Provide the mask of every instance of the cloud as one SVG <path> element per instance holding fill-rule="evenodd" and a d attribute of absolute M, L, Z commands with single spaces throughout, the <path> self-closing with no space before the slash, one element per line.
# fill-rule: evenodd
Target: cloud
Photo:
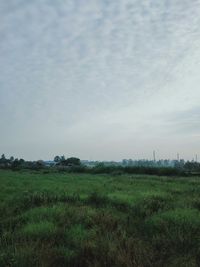
<path fill-rule="evenodd" d="M 175 116 L 183 109 L 191 109 L 197 105 L 199 94 L 199 78 L 198 72 L 200 44 L 200 4 L 198 0 L 188 1 L 162 1 L 156 0 L 152 1 L 126 0 L 113 1 L 99 0 L 62 0 L 55 2 L 48 0 L 25 1 L 20 0 L 10 1 L 2 0 L 0 4 L 0 34 L 1 38 L 0 47 L 0 126 L 2 130 L 4 148 L 9 154 L 17 151 L 11 147 L 19 143 L 18 150 L 26 151 L 24 156 L 33 157 L 31 151 L 37 140 L 44 144 L 60 142 L 67 148 L 68 144 L 67 140 L 72 139 L 71 153 L 73 153 L 73 145 L 78 148 L 76 144 L 79 133 L 84 133 L 86 139 L 91 138 L 97 142 L 101 136 L 106 143 L 113 138 L 117 140 L 127 140 L 126 147 L 132 135 L 137 139 L 138 135 L 146 139 L 149 131 L 155 138 L 161 134 L 159 129 L 168 124 L 167 116 L 172 111 Z M 37 152 L 48 156 L 48 148 Z M 25 147 L 29 139 L 30 145 L 29 153 Z M 7 150 L 7 144 L 12 138 L 12 144 Z M 84 152 L 80 141 L 80 154 Z M 98 153 L 89 147 L 97 158 Z M 186 124 L 188 128 L 197 126 Z M 115 153 L 111 153 L 109 157 L 115 157 Z M 102 158 L 104 153 L 102 148 L 101 154 Z M 145 127 L 150 130 L 145 132 Z M 112 152 L 113 145 L 109 148 Z"/>
<path fill-rule="evenodd" d="M 180 111 L 181 112 L 175 112 L 177 113 L 168 115 L 168 119 L 167 117 L 166 121 L 169 125 L 173 126 L 172 128 L 175 132 L 176 133 L 180 135 L 188 135 L 191 137 L 195 135 L 197 136 L 200 135 L 200 127 L 199 123 L 200 119 L 200 107 L 198 106 L 193 108 L 192 109 Z"/>

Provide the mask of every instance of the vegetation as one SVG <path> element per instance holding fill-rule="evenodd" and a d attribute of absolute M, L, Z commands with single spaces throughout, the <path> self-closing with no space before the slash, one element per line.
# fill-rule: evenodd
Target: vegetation
<path fill-rule="evenodd" d="M 56 156 L 55 155 L 54 161 L 58 167 L 59 165 L 64 166 L 80 166 L 81 164 L 81 162 L 79 158 L 73 157 L 72 157 L 65 159 L 65 156 L 60 156 L 62 157 Z"/>
<path fill-rule="evenodd" d="M 122 164 L 115 162 L 105 164 L 104 162 L 96 162 L 96 164 L 91 167 L 82 163 L 80 159 L 75 157 L 71 157 L 66 159 L 64 155 L 62 156 L 55 156 L 54 161 L 46 162 L 41 160 L 35 161 L 26 161 L 23 159 L 18 159 L 11 156 L 8 160 L 3 153 L 0 159 L 0 169 L 4 169 L 21 170 L 25 169 L 34 170 L 46 170 L 55 172 L 60 171 L 79 173 L 102 174 L 143 174 L 165 176 L 183 176 L 200 175 L 200 163 L 193 161 L 189 162 L 179 161 L 175 161 L 174 167 L 170 166 L 167 164 L 161 165 L 160 161 L 153 162 L 151 161 L 137 161 L 137 165 L 129 164 L 124 164 L 122 160 Z"/>
<path fill-rule="evenodd" d="M 159 177 L 154 175 L 110 174 L 69 173 L 56 171 L 50 168 L 38 170 L 22 170 L 18 171 L 6 170 L 0 170 L 0 267 L 30 267 L 37 266 L 52 267 L 56 266 L 83 267 L 136 267 L 200 266 L 200 181 L 198 177 Z"/>

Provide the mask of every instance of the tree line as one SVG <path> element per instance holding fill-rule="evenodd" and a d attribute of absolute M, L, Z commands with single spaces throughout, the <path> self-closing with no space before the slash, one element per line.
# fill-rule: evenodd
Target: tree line
<path fill-rule="evenodd" d="M 68 167 L 81 166 L 81 162 L 79 158 L 73 157 L 67 158 L 66 160 L 65 156 L 55 156 L 53 161 L 49 163 L 42 160 L 32 161 L 27 161 L 21 158 L 19 159 L 12 156 L 10 158 L 6 158 L 5 154 L 2 154 L 1 158 L 0 159 L 0 168 L 3 169 L 11 169 L 15 170 L 20 169 L 36 169 L 36 170 L 40 169 L 49 168 Z"/>
<path fill-rule="evenodd" d="M 176 175 L 174 176 L 196 175 L 200 175 L 200 163 L 192 161 L 188 161 L 183 164 L 177 164 L 173 167 L 162 167 L 140 166 L 128 166 L 118 165 L 110 164 L 112 165 L 107 165 L 102 162 L 98 162 L 92 167 L 87 166 L 81 162 L 80 158 L 74 157 L 65 158 L 65 156 L 55 156 L 52 161 L 46 162 L 42 160 L 32 161 L 27 161 L 23 159 L 13 158 L 15 157 L 6 158 L 4 153 L 0 158 L 0 168 L 3 169 L 19 170 L 23 169 L 42 170 L 54 171 L 65 172 L 63 171 L 70 172 L 88 173 L 97 174 L 103 173 L 114 174 L 121 174 L 125 173 L 130 174 L 141 174 L 158 175 L 163 176 L 161 175 L 171 176 Z"/>

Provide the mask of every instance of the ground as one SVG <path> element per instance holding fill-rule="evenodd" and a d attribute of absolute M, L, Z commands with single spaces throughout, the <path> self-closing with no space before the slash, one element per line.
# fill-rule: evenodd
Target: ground
<path fill-rule="evenodd" d="M 142 175 L 101 175 L 58 173 L 51 171 L 18 171 L 0 170 L 0 266 L 25 267 L 39 266 L 46 267 L 62 266 L 77 267 L 109 267 L 176 266 L 187 267 L 200 266 L 200 177 L 161 177 Z"/>

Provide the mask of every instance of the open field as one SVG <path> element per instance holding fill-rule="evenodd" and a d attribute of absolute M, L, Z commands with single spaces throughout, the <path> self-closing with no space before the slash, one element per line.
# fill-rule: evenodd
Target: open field
<path fill-rule="evenodd" d="M 176 266 L 187 267 L 200 266 L 200 181 L 199 177 L 175 178 L 160 177 L 143 175 L 101 175 L 56 173 L 23 171 L 17 172 L 0 170 L 0 267 L 6 267 L 11 266 L 15 267 L 48 266 L 101 267 L 105 266 L 109 267 L 158 266 Z"/>

